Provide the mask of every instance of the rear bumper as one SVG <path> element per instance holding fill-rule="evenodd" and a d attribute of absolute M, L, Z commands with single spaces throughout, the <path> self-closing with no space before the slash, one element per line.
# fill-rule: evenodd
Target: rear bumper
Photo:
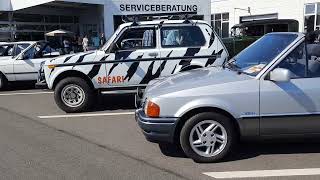
<path fill-rule="evenodd" d="M 174 143 L 174 135 L 176 127 L 178 120 L 178 118 L 151 118 L 147 117 L 142 109 L 140 109 L 136 111 L 135 118 L 138 124 L 143 131 L 143 133 L 148 141 L 158 143 L 164 142 L 167 143 Z"/>

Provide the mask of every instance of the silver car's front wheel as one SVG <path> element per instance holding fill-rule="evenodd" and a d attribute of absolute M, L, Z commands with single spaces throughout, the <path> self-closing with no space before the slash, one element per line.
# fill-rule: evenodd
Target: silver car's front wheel
<path fill-rule="evenodd" d="M 80 86 L 73 84 L 69 84 L 62 89 L 61 96 L 62 101 L 68 106 L 71 107 L 78 107 L 82 105 L 85 99 L 85 95 L 84 91 Z"/>
<path fill-rule="evenodd" d="M 212 157 L 217 155 L 223 151 L 226 146 L 228 138 L 227 137 L 227 133 L 224 127 L 219 123 L 213 120 L 204 120 L 195 125 L 192 129 L 189 138 L 189 142 L 193 150 L 199 155 L 205 157 Z"/>
<path fill-rule="evenodd" d="M 182 148 L 186 155 L 192 159 L 197 162 L 202 162 L 206 163 L 211 162 L 216 162 L 224 158 L 230 151 L 232 147 L 237 141 L 236 130 L 233 123 L 232 124 L 232 119 L 222 114 L 214 112 L 204 112 L 195 115 L 186 121 L 180 132 L 180 144 Z"/>

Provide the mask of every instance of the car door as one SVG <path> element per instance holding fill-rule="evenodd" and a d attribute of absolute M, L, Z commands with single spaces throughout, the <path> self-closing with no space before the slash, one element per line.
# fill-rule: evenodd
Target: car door
<path fill-rule="evenodd" d="M 1 45 L 0 48 L 0 72 L 6 75 L 8 81 L 14 81 L 15 79 L 13 71 L 13 64 L 14 58 L 13 60 L 14 54 L 14 50 L 16 45 L 14 44 L 8 44 L 4 45 Z"/>
<path fill-rule="evenodd" d="M 38 72 L 40 68 L 41 63 L 47 60 L 59 55 L 60 54 L 56 52 L 52 52 L 51 48 L 47 43 L 43 42 L 37 42 L 22 53 L 17 57 L 14 63 L 14 69 L 15 77 L 17 81 L 32 81 L 37 80 L 38 74 Z"/>
<path fill-rule="evenodd" d="M 262 79 L 260 83 L 260 112 L 261 116 L 260 127 L 260 133 L 262 136 L 283 135 L 315 134 L 320 133 L 320 118 L 319 114 L 320 110 L 320 65 L 319 61 L 311 60 L 310 56 L 306 54 L 306 45 L 304 41 L 291 52 L 274 68 L 281 68 L 288 69 L 291 73 L 291 80 L 288 82 L 275 82 L 267 79 Z M 315 64 L 317 74 L 313 75 L 310 72 L 309 64 Z"/>
<path fill-rule="evenodd" d="M 106 80 L 109 86 L 118 87 L 129 86 L 127 87 L 144 86 L 151 80 L 160 76 L 160 54 L 159 50 L 157 46 L 157 26 L 133 26 L 124 29 L 116 39 L 114 43 L 111 51 L 114 56 L 115 63 L 110 64 L 106 64 L 106 68 L 107 72 Z"/>
<path fill-rule="evenodd" d="M 214 64 L 212 63 L 208 62 L 208 58 L 200 59 L 194 58 L 188 58 L 186 57 L 203 56 L 214 55 L 218 52 L 216 48 L 218 48 L 217 44 L 218 40 L 210 42 L 205 40 L 215 36 L 212 30 L 209 26 L 197 26 L 193 24 L 178 24 L 176 25 L 163 25 L 160 30 L 160 34 L 161 40 L 160 44 L 161 48 L 161 57 L 163 60 L 162 65 L 161 63 L 162 71 L 161 76 L 165 76 L 173 74 L 179 72 L 206 66 Z M 165 60 L 169 58 L 178 58 L 174 60 Z M 224 49 L 221 45 L 221 54 Z"/>

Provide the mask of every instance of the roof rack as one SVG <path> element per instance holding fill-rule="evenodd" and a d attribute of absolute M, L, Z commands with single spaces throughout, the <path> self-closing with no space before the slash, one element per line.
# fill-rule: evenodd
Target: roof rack
<path fill-rule="evenodd" d="M 187 24 L 192 22 L 191 21 L 195 15 L 196 14 L 183 14 L 181 15 L 167 15 L 155 16 L 149 15 L 151 16 L 146 15 L 147 17 L 147 21 L 150 20 L 150 21 L 155 20 L 184 20 L 184 22 L 182 22 Z M 133 25 L 138 25 L 139 19 L 139 17 L 141 17 L 144 15 L 123 15 L 121 18 L 124 23 L 133 22 Z"/>
<path fill-rule="evenodd" d="M 124 23 L 133 22 L 132 26 L 136 26 L 139 25 L 138 22 L 139 21 L 138 16 L 122 16 L 121 18 Z"/>

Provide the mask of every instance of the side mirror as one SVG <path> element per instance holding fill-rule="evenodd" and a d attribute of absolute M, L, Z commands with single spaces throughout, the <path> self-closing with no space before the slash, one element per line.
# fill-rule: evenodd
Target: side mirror
<path fill-rule="evenodd" d="M 276 82 L 289 82 L 291 78 L 291 72 L 287 69 L 281 68 L 277 68 L 273 70 L 270 74 L 270 80 Z"/>
<path fill-rule="evenodd" d="M 22 54 L 18 56 L 17 60 L 24 60 L 24 54 Z"/>

